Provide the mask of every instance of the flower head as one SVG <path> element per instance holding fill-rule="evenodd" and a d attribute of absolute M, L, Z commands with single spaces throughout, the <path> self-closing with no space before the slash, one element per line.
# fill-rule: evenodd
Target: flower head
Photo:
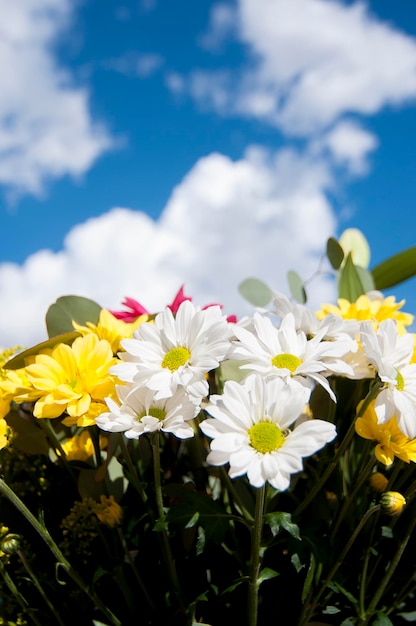
<path fill-rule="evenodd" d="M 123 432 L 127 438 L 137 438 L 146 433 L 162 431 L 171 433 L 182 439 L 192 437 L 194 433 L 193 428 L 189 423 L 197 414 L 199 407 L 193 402 L 189 398 L 182 388 L 177 389 L 174 395 L 168 398 L 156 399 L 156 392 L 144 387 L 136 387 L 128 385 L 116 387 L 120 405 L 111 399 L 106 399 L 109 411 L 101 413 L 96 419 L 96 423 L 101 429 L 111 432 Z"/>
<path fill-rule="evenodd" d="M 211 450 L 207 458 L 208 463 L 218 466 L 230 463 L 229 474 L 231 478 L 246 474 L 250 483 L 257 488 L 268 482 L 277 490 L 285 490 L 289 487 L 291 474 L 301 471 L 303 466 L 302 459 L 316 452 L 336 436 L 335 426 L 328 422 L 316 419 L 306 420 L 293 428 L 290 428 L 301 414 L 309 397 L 309 391 L 301 386 L 294 394 L 293 387 L 278 377 L 267 381 L 261 376 L 255 374 L 250 376 L 241 385 L 231 380 L 225 383 L 223 395 L 213 395 L 206 410 L 212 416 L 201 423 L 200 427 L 204 434 L 213 439 L 210 445 Z"/>
<path fill-rule="evenodd" d="M 416 462 L 416 439 L 411 440 L 400 430 L 395 416 L 385 423 L 378 423 L 378 418 L 373 401 L 367 408 L 361 417 L 358 417 L 355 423 L 355 431 L 363 438 L 376 441 L 375 454 L 377 460 L 387 466 L 391 465 L 396 457 L 407 463 L 411 462 Z"/>
<path fill-rule="evenodd" d="M 121 349 L 120 342 L 123 339 L 130 338 L 135 330 L 139 327 L 141 323 L 148 320 L 148 315 L 144 314 L 136 318 L 131 322 L 127 322 L 117 318 L 116 316 L 106 309 L 101 309 L 98 324 L 96 325 L 88 321 L 85 326 L 80 325 L 72 320 L 73 327 L 84 336 L 90 333 L 96 334 L 99 339 L 103 339 L 109 342 L 112 348 L 113 354 L 115 354 Z"/>
<path fill-rule="evenodd" d="M 170 308 L 157 315 L 153 324 L 147 323 L 142 324 L 131 339 L 121 342 L 125 351 L 119 355 L 123 362 L 112 368 L 112 372 L 125 382 L 133 382 L 137 386 L 145 386 L 157 393 L 160 398 L 173 396 L 179 386 L 183 386 L 189 394 L 195 398 L 197 402 L 209 392 L 205 374 L 218 366 L 229 351 L 231 330 L 219 307 L 214 306 L 203 310 L 195 306 L 189 301 L 184 301 L 179 308 L 175 317 Z"/>
<path fill-rule="evenodd" d="M 297 329 L 294 316 L 291 312 L 284 316 L 279 328 L 274 327 L 270 319 L 257 313 L 253 317 L 253 332 L 238 325 L 234 327 L 234 332 L 238 340 L 234 342 L 230 357 L 235 359 L 247 361 L 241 368 L 258 372 L 270 379 L 276 376 L 312 387 L 316 382 L 324 387 L 335 402 L 335 397 L 325 377 L 331 373 L 352 374 L 354 370 L 342 360 L 342 356 L 350 351 L 351 345 L 350 339 L 328 341 L 322 340 L 328 330 L 324 327 L 309 340 L 305 332 Z"/>
<path fill-rule="evenodd" d="M 14 399 L 18 402 L 37 400 L 34 407 L 34 416 L 40 418 L 52 418 L 59 417 L 66 411 L 70 417 L 63 421 L 69 425 L 76 423 L 81 426 L 94 425 L 94 419 L 98 412 L 106 409 L 104 398 L 113 395 L 115 390 L 115 380 L 109 373 L 109 368 L 117 362 L 110 345 L 107 341 L 98 339 L 95 334 L 89 334 L 84 337 L 78 337 L 71 346 L 64 344 L 59 344 L 52 349 L 46 350 L 35 357 L 34 362 L 25 368 L 27 377 L 32 386 L 32 391 L 26 394 L 21 394 Z"/>
<path fill-rule="evenodd" d="M 68 461 L 86 461 L 95 454 L 95 450 L 94 445 L 88 430 L 83 430 L 79 435 L 75 435 L 69 439 L 62 443 L 62 448 Z M 100 449 L 104 449 L 107 444 L 107 437 L 100 437 Z"/>
<path fill-rule="evenodd" d="M 329 314 L 334 314 L 349 320 L 370 321 L 377 330 L 379 324 L 385 320 L 390 319 L 396 320 L 400 334 L 405 332 L 405 327 L 413 323 L 413 315 L 400 311 L 401 307 L 405 304 L 405 300 L 396 303 L 394 295 L 384 298 L 381 292 L 373 291 L 361 296 L 354 302 L 351 302 L 343 298 L 338 299 L 338 306 L 330 304 L 324 304 L 321 309 L 317 314 L 318 319 L 322 319 Z"/>
<path fill-rule="evenodd" d="M 382 494 L 380 501 L 381 507 L 384 513 L 386 513 L 389 515 L 397 515 L 401 513 L 406 504 L 406 499 L 400 492 L 389 491 Z"/>
<path fill-rule="evenodd" d="M 409 334 L 399 335 L 396 321 L 388 319 L 382 322 L 376 332 L 371 322 L 363 322 L 360 338 L 362 347 L 368 359 L 374 366 L 383 386 L 375 401 L 375 409 L 379 423 L 385 423 L 396 415 L 398 424 L 403 433 L 411 439 L 416 438 L 416 364 L 411 362 L 413 355 L 413 337 Z"/>

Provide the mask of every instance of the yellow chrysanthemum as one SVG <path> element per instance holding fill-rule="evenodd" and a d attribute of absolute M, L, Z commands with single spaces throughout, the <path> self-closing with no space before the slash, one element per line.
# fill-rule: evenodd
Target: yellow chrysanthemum
<path fill-rule="evenodd" d="M 9 413 L 11 403 L 15 395 L 30 392 L 31 386 L 26 376 L 24 368 L 13 370 L 7 370 L 2 366 L 21 348 L 19 347 L 6 349 L 0 352 L 0 419 L 5 417 Z"/>
<path fill-rule="evenodd" d="M 323 304 L 321 310 L 316 313 L 318 319 L 322 320 L 329 314 L 334 314 L 340 316 L 344 319 L 352 319 L 360 321 L 368 320 L 372 322 L 376 329 L 381 322 L 387 319 L 392 319 L 396 320 L 399 333 L 405 333 L 405 327 L 412 324 L 414 316 L 398 310 L 405 304 L 405 299 L 397 303 L 394 296 L 384 297 L 377 297 L 371 298 L 366 295 L 361 295 L 355 302 L 351 302 L 343 298 L 338 298 L 338 306 L 331 304 Z"/>
<path fill-rule="evenodd" d="M 62 448 L 68 461 L 85 461 L 94 455 L 95 452 L 94 445 L 88 430 L 83 430 L 80 435 L 75 435 L 62 444 Z M 103 449 L 107 446 L 108 438 L 100 436 L 100 449 Z"/>
<path fill-rule="evenodd" d="M 52 418 L 59 417 L 66 411 L 72 420 L 71 421 L 83 426 L 94 424 L 95 417 L 102 411 L 108 410 L 103 399 L 115 394 L 115 378 L 109 374 L 109 368 L 117 362 L 110 345 L 107 341 L 98 339 L 95 334 L 89 334 L 84 337 L 78 337 L 71 346 L 60 344 L 36 356 L 33 363 L 25 367 L 27 377 L 33 387 L 33 392 L 16 396 L 15 401 L 21 402 L 38 398 L 34 407 L 34 416 L 40 418 Z"/>
<path fill-rule="evenodd" d="M 104 495 L 100 495 L 100 503 L 95 504 L 94 510 L 100 522 L 112 528 L 116 527 L 121 521 L 123 512 L 121 506 L 115 501 L 113 496 L 111 495 L 108 497 Z"/>
<path fill-rule="evenodd" d="M 378 423 L 373 401 L 368 407 L 362 416 L 356 419 L 355 428 L 357 434 L 366 439 L 376 441 L 375 454 L 377 460 L 387 466 L 392 464 L 395 456 L 396 457 L 407 463 L 412 462 L 416 462 L 416 439 L 411 440 L 406 437 L 398 427 L 395 415 L 388 422 L 381 424 Z"/>
<path fill-rule="evenodd" d="M 109 342 L 114 355 L 121 350 L 120 341 L 132 337 L 133 333 L 143 322 L 147 321 L 149 316 L 145 314 L 140 316 L 133 323 L 127 323 L 122 320 L 118 319 L 108 310 L 102 309 L 100 313 L 98 324 L 96 325 L 88 321 L 85 326 L 79 325 L 74 321 L 72 323 L 74 328 L 84 336 L 91 333 L 95 334 L 99 339 L 103 339 Z"/>
<path fill-rule="evenodd" d="M 7 446 L 9 442 L 10 433 L 10 429 L 5 419 L 0 418 L 0 450 Z M 1 407 L 1 398 L 0 400 L 0 409 Z"/>

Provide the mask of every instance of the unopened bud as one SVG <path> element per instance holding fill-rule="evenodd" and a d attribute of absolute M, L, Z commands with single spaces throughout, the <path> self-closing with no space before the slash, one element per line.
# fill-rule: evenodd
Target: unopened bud
<path fill-rule="evenodd" d="M 370 485 L 373 490 L 379 493 L 381 493 L 385 491 L 387 487 L 388 483 L 388 480 L 385 475 L 380 472 L 376 472 L 371 475 L 370 480 Z"/>
<path fill-rule="evenodd" d="M 4 554 L 11 555 L 18 551 L 20 549 L 20 545 L 21 537 L 17 534 L 11 533 L 7 533 L 1 540 L 0 545 L 0 549 Z"/>
<path fill-rule="evenodd" d="M 389 491 L 384 493 L 381 497 L 380 502 L 382 510 L 389 515 L 397 515 L 401 513 L 406 504 L 406 499 L 400 492 Z"/>

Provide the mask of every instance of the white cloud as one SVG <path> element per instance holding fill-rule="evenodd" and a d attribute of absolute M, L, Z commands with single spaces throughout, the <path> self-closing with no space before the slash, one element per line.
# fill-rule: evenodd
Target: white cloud
<path fill-rule="evenodd" d="M 0 184 L 16 194 L 30 193 L 40 195 L 47 181 L 66 175 L 77 177 L 86 172 L 102 152 L 110 148 L 112 142 L 104 127 L 93 122 L 89 108 L 89 95 L 87 89 L 76 86 L 69 71 L 59 66 L 53 52 L 59 37 L 70 24 L 71 14 L 71 0 L 27 0 L 16 2 L 0 0 Z"/>
<path fill-rule="evenodd" d="M 320 141 L 322 149 L 325 145 L 330 150 L 336 162 L 340 165 L 346 167 L 349 172 L 354 175 L 365 175 L 369 170 L 368 159 L 369 154 L 377 148 L 379 143 L 377 137 L 371 133 L 365 130 L 356 123 L 351 121 L 341 121 Z"/>
<path fill-rule="evenodd" d="M 239 0 L 235 21 L 239 28 L 238 40 L 246 46 L 248 56 L 246 64 L 240 70 L 213 72 L 194 70 L 187 78 L 187 88 L 190 94 L 205 107 L 209 105 L 222 114 L 232 114 L 258 118 L 281 129 L 288 134 L 306 136 L 329 127 L 342 116 L 349 113 L 372 115 L 387 105 L 398 105 L 416 97 L 416 40 L 373 16 L 363 3 L 347 4 L 334 0 Z M 221 39 L 221 24 L 228 22 L 217 17 L 221 13 L 218 8 L 213 11 L 211 28 L 205 36 L 208 41 Z"/>
<path fill-rule="evenodd" d="M 158 222 L 153 221 L 143 213 L 119 208 L 79 225 L 70 231 L 61 252 L 41 251 L 29 257 L 23 266 L 0 264 L 0 345 L 31 344 L 46 338 L 43 321 L 47 308 L 58 296 L 72 294 L 89 297 L 110 308 L 117 308 L 126 295 L 134 297 L 153 310 L 158 310 L 170 301 L 183 282 L 196 303 L 222 302 L 227 313 L 241 314 L 252 311 L 238 293 L 238 283 L 250 276 L 261 278 L 272 287 L 287 292 L 286 272 L 293 268 L 307 279 L 316 268 L 328 237 L 335 233 L 335 220 L 325 192 L 332 184 L 331 174 L 326 163 L 312 155 L 302 155 L 288 149 L 272 154 L 253 146 L 242 159 L 235 161 L 217 152 L 199 160 L 174 190 Z M 311 285 L 314 305 L 333 298 L 333 286 L 323 279 Z"/>

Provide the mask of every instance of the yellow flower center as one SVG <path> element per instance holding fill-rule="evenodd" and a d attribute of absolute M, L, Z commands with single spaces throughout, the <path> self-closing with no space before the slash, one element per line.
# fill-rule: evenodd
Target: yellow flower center
<path fill-rule="evenodd" d="M 166 353 L 162 362 L 162 367 L 167 368 L 172 372 L 177 370 L 181 366 L 185 365 L 190 358 L 191 354 L 187 348 L 183 347 L 175 347 Z"/>
<path fill-rule="evenodd" d="M 399 371 L 397 371 L 396 379 L 397 385 L 397 390 L 402 391 L 404 390 L 405 382 L 403 377 Z"/>
<path fill-rule="evenodd" d="M 283 353 L 277 355 L 272 358 L 272 364 L 276 367 L 281 369 L 284 368 L 288 369 L 293 372 L 302 364 L 302 360 L 295 355 L 287 353 Z"/>
<path fill-rule="evenodd" d="M 166 416 L 166 412 L 163 409 L 155 407 L 151 407 L 148 411 L 143 411 L 138 417 L 139 422 L 143 417 L 147 415 L 150 416 L 157 418 L 159 421 L 163 421 Z"/>
<path fill-rule="evenodd" d="M 251 446 L 259 452 L 263 454 L 272 452 L 280 448 L 283 444 L 285 438 L 282 432 L 275 423 L 265 421 L 254 424 L 249 430 L 248 433 Z"/>

